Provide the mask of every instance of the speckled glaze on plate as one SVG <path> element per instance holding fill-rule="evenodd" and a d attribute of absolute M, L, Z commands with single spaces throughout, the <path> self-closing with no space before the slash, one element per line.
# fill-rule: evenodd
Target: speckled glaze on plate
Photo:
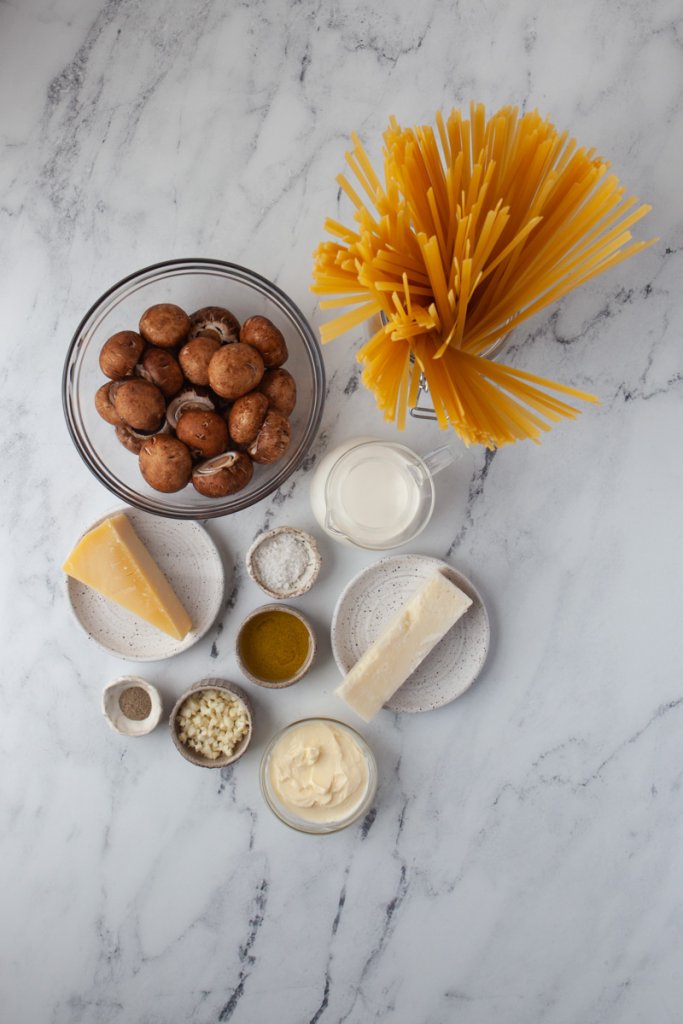
<path fill-rule="evenodd" d="M 334 658 L 344 676 L 372 644 L 410 598 L 435 571 L 440 570 L 472 599 L 473 604 L 418 667 L 405 683 L 384 706 L 398 712 L 416 713 L 435 709 L 451 702 L 464 693 L 479 675 L 487 656 L 490 634 L 488 615 L 481 596 L 470 581 L 447 563 L 432 557 L 409 554 L 387 557 L 361 571 L 347 586 L 338 600 L 332 620 L 331 639 Z"/>
<path fill-rule="evenodd" d="M 151 515 L 130 507 L 123 506 L 113 510 L 90 524 L 81 536 L 110 516 L 122 512 L 126 514 L 135 530 L 168 579 L 192 619 L 193 627 L 182 641 L 174 639 L 78 581 L 67 576 L 67 594 L 75 618 L 88 635 L 107 651 L 131 661 L 156 661 L 174 656 L 194 645 L 211 627 L 220 609 L 224 591 L 224 572 L 220 555 L 204 527 L 193 521 L 167 519 Z"/>

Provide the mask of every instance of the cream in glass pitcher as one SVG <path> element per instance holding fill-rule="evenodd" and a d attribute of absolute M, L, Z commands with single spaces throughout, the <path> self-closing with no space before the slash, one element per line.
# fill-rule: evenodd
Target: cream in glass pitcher
<path fill-rule="evenodd" d="M 358 436 L 338 446 L 321 461 L 311 483 L 311 501 L 313 511 L 321 527 L 335 540 L 374 550 L 390 549 L 410 541 L 422 531 L 430 519 L 434 504 L 433 476 L 456 459 L 450 446 L 443 446 L 422 458 L 402 444 Z"/>

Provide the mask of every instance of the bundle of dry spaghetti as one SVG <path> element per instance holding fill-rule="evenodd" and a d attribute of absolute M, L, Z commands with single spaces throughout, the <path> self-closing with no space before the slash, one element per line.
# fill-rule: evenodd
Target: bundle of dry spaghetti
<path fill-rule="evenodd" d="M 486 353 L 516 325 L 579 285 L 652 243 L 631 241 L 630 227 L 651 209 L 626 194 L 608 164 L 534 112 L 519 116 L 516 108 L 506 106 L 487 120 L 483 106 L 472 104 L 469 121 L 454 109 L 446 120 L 437 113 L 435 130 L 430 126 L 402 129 L 393 117 L 384 136 L 384 182 L 379 179 L 357 137 L 346 159 L 366 199 L 341 175 L 336 179 L 355 207 L 353 229 L 328 218 L 324 228 L 339 241 L 320 243 L 314 255 L 314 293 L 337 296 L 321 301 L 321 308 L 355 307 L 320 328 L 324 343 L 382 313 L 382 325 L 357 355 L 364 366 L 362 381 L 373 391 L 384 414 L 403 428 L 407 409 L 415 405 L 423 373 L 441 428 L 451 424 L 466 443 L 478 442 L 494 448 L 526 437 L 535 440 L 555 422 L 579 413 L 556 393 L 595 402 L 595 396 L 486 359 Z"/>

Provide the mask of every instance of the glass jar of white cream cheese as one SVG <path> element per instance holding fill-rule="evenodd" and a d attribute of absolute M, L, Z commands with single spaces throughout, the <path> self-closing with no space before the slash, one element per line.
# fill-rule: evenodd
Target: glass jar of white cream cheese
<path fill-rule="evenodd" d="M 374 756 L 363 738 L 352 728 L 336 720 L 327 718 L 310 718 L 292 723 L 274 736 L 266 748 L 261 763 L 260 778 L 263 795 L 270 808 L 280 820 L 294 829 L 313 834 L 325 834 L 338 831 L 357 821 L 370 809 L 377 787 L 377 770 Z"/>

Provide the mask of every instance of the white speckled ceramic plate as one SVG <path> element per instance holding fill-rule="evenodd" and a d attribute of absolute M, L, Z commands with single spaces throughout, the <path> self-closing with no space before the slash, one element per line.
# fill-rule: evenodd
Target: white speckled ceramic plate
<path fill-rule="evenodd" d="M 126 659 L 136 661 L 155 661 L 169 658 L 191 647 L 209 630 L 220 609 L 224 591 L 224 572 L 220 555 L 205 528 L 196 522 L 156 517 L 130 507 L 121 507 L 94 521 L 81 536 L 113 514 L 125 512 L 137 533 L 168 579 L 192 619 L 193 628 L 181 642 L 162 632 L 80 582 L 67 576 L 67 594 L 76 619 L 89 636 L 106 650 Z"/>
<path fill-rule="evenodd" d="M 471 582 L 448 564 L 436 558 L 410 554 L 387 557 L 365 569 L 352 580 L 339 598 L 333 617 L 331 635 L 333 654 L 340 670 L 345 676 L 410 598 L 436 570 L 440 570 L 472 599 L 473 604 L 438 644 L 385 706 L 395 711 L 412 713 L 433 710 L 454 700 L 465 692 L 478 676 L 487 656 L 490 634 L 488 614 L 481 597 Z"/>

